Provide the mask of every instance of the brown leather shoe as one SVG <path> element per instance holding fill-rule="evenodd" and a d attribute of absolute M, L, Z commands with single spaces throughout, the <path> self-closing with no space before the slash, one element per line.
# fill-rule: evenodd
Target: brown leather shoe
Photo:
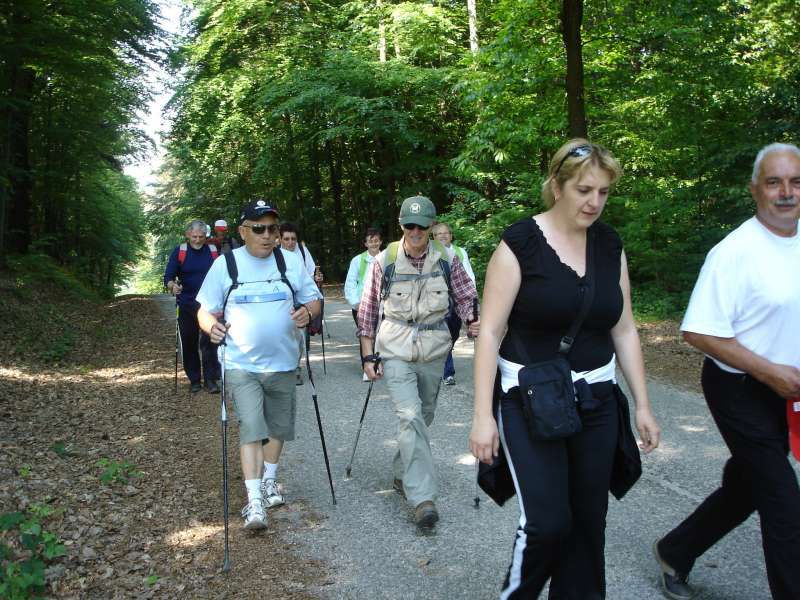
<path fill-rule="evenodd" d="M 432 530 L 439 519 L 438 513 L 434 503 L 431 501 L 423 501 L 416 507 L 414 520 L 417 527 L 421 532 L 428 532 Z"/>
<path fill-rule="evenodd" d="M 403 483 L 401 479 L 396 479 L 396 477 L 393 481 L 393 488 L 401 497 L 406 498 L 404 490 Z"/>

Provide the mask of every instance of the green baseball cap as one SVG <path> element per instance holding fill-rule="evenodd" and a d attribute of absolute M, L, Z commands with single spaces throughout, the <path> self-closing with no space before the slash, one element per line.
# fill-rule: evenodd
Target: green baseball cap
<path fill-rule="evenodd" d="M 401 225 L 412 224 L 416 224 L 426 228 L 432 225 L 436 217 L 436 208 L 430 199 L 424 196 L 418 195 L 407 198 L 403 201 L 400 211 L 399 222 Z"/>

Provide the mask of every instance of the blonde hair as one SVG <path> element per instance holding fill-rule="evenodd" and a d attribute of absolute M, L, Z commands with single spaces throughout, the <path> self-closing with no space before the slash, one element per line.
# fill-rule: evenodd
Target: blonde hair
<path fill-rule="evenodd" d="M 555 203 L 555 197 L 551 186 L 554 182 L 559 188 L 567 181 L 580 174 L 590 166 L 597 167 L 607 172 L 610 176 L 612 186 L 620 178 L 622 171 L 620 164 L 606 148 L 582 138 L 573 138 L 560 147 L 551 160 L 548 171 L 548 175 L 542 185 L 542 200 L 547 208 L 551 208 Z M 580 152 L 581 147 L 587 149 L 585 154 Z"/>

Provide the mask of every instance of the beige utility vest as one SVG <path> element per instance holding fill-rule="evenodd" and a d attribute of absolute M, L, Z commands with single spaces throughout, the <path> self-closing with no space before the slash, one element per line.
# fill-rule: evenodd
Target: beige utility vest
<path fill-rule="evenodd" d="M 375 350 L 385 359 L 398 359 L 413 362 L 428 362 L 446 356 L 451 346 L 451 336 L 445 320 L 449 305 L 449 289 L 438 259 L 448 260 L 429 242 L 428 251 L 421 273 L 411 264 L 402 248 L 398 248 L 394 273 L 388 294 L 382 302 L 375 345 Z M 385 272 L 387 253 L 385 250 L 376 258 Z"/>

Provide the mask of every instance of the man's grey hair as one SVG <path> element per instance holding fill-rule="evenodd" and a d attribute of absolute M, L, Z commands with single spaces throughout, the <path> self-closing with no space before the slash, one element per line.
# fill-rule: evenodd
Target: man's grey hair
<path fill-rule="evenodd" d="M 762 148 L 757 155 L 754 162 L 751 180 L 753 184 L 757 183 L 760 174 L 762 161 L 769 154 L 776 152 L 794 153 L 800 159 L 800 148 L 793 144 L 781 143 L 772 143 Z"/>
<path fill-rule="evenodd" d="M 188 225 L 185 231 L 188 232 L 195 230 L 202 230 L 204 234 L 207 232 L 207 227 L 206 223 L 201 220 L 192 220 Z"/>

